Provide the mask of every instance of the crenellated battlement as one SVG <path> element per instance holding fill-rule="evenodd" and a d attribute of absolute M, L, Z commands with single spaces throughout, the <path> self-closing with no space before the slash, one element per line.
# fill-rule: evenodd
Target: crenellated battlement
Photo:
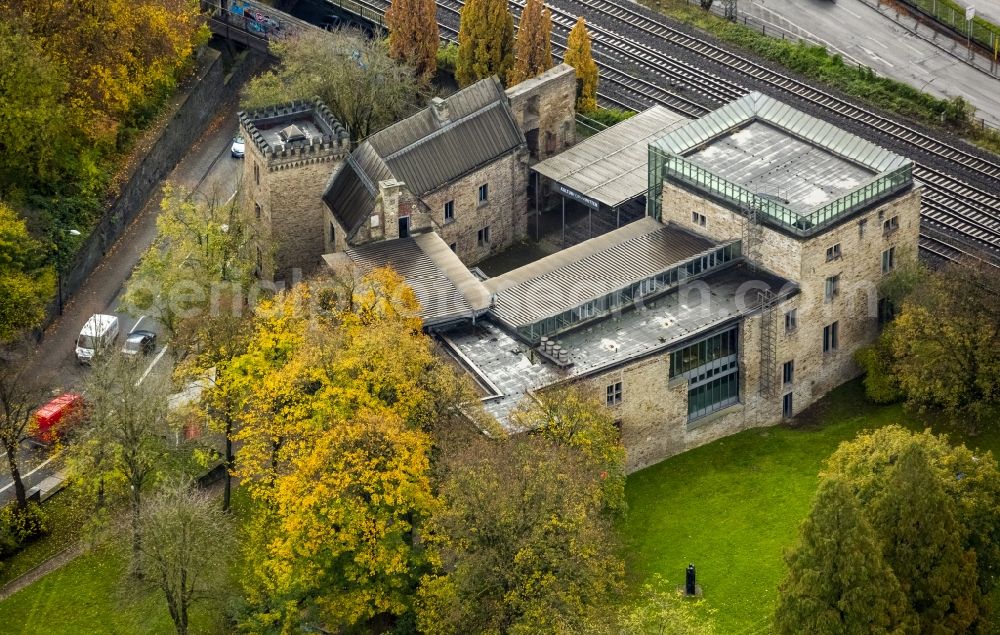
<path fill-rule="evenodd" d="M 327 107 L 317 96 L 310 100 L 300 100 L 267 107 L 250 112 L 242 111 L 238 113 L 241 128 L 248 143 L 252 143 L 269 163 L 273 161 L 284 163 L 289 160 L 302 160 L 327 155 L 345 154 L 350 152 L 350 138 L 348 132 Z M 282 135 L 288 130 L 301 136 L 289 138 Z"/>

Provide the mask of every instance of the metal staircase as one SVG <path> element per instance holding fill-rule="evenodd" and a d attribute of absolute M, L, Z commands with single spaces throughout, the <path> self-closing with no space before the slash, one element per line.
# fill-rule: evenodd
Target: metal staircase
<path fill-rule="evenodd" d="M 775 364 L 777 331 L 776 316 L 777 303 L 775 294 L 770 289 L 758 291 L 758 301 L 761 311 L 760 368 L 760 394 L 766 398 L 774 398 L 777 393 L 776 368 Z"/>

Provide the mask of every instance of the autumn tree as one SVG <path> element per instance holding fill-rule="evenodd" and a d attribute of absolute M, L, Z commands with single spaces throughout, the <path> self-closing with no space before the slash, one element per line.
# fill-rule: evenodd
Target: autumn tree
<path fill-rule="evenodd" d="M 528 0 L 521 15 L 517 31 L 514 51 L 515 59 L 514 65 L 507 75 L 507 85 L 511 86 L 538 75 L 552 67 L 551 42 L 551 13 L 541 0 Z"/>
<path fill-rule="evenodd" d="M 333 114 L 349 131 L 353 144 L 410 113 L 421 99 L 423 88 L 413 68 L 392 58 L 384 41 L 366 38 L 360 31 L 340 30 L 335 32 L 311 31 L 292 38 L 271 43 L 271 51 L 279 60 L 277 68 L 252 79 L 245 88 L 241 104 L 243 108 L 250 110 L 293 100 L 319 98 L 328 106 Z"/>
<path fill-rule="evenodd" d="M 435 73 L 437 56 L 440 40 L 436 15 L 436 2 L 432 0 L 394 0 L 386 12 L 385 18 L 389 33 L 389 52 L 390 56 L 414 69 L 419 76 L 430 77 Z"/>
<path fill-rule="evenodd" d="M 139 520 L 140 548 L 138 555 L 141 561 L 136 569 L 148 572 L 150 582 L 160 588 L 178 635 L 187 635 L 190 626 L 189 619 L 190 609 L 195 603 L 209 601 L 220 602 L 219 587 L 226 583 L 233 551 L 235 530 L 230 519 L 219 510 L 216 502 L 207 492 L 195 489 L 184 479 L 168 485 L 155 494 L 149 502 L 143 505 Z"/>
<path fill-rule="evenodd" d="M 25 508 L 27 504 L 26 491 L 20 471 L 20 444 L 32 435 L 32 412 L 35 401 L 29 388 L 25 377 L 7 363 L 0 362 L 0 448 L 5 454 L 8 468 L 14 488 L 16 502 L 19 508 Z"/>
<path fill-rule="evenodd" d="M 55 288 L 55 275 L 46 258 L 47 248 L 31 237 L 27 230 L 25 222 L 12 208 L 0 201 L 0 343 L 12 342 L 29 330 L 39 326 L 44 318 L 46 305 L 52 298 Z"/>
<path fill-rule="evenodd" d="M 877 399 L 901 395 L 915 408 L 941 408 L 950 418 L 974 432 L 983 426 L 995 425 L 1000 409 L 1000 347 L 996 346 L 1000 333 L 1000 271 L 986 264 L 967 262 L 947 266 L 938 271 L 924 271 L 912 285 L 912 291 L 903 295 L 901 310 L 873 347 L 860 353 L 859 359 L 867 370 L 866 387 L 871 397 Z"/>
<path fill-rule="evenodd" d="M 255 267 L 253 222 L 248 218 L 239 195 L 224 203 L 215 195 L 206 201 L 196 200 L 184 191 L 167 187 L 157 221 L 157 236 L 129 280 L 123 300 L 125 306 L 133 311 L 151 314 L 163 327 L 178 358 L 191 346 L 190 336 L 197 332 L 200 320 L 211 311 L 233 311 L 232 302 L 253 284 Z M 218 306 L 224 294 L 227 299 L 228 306 Z"/>
<path fill-rule="evenodd" d="M 447 364 L 432 353 L 430 340 L 423 334 L 415 295 L 392 270 L 377 270 L 367 275 L 300 284 L 257 307 L 246 353 L 232 362 L 237 384 L 244 386 L 242 424 L 235 436 L 240 445 L 235 471 L 252 495 L 257 512 L 246 555 L 253 572 L 245 581 L 253 608 L 252 628 L 364 628 L 369 624 L 399 621 L 412 614 L 412 594 L 421 576 L 432 566 L 433 555 L 418 537 L 436 502 L 430 477 L 430 431 L 462 403 L 476 403 L 470 387 Z"/>
<path fill-rule="evenodd" d="M 976 551 L 979 583 L 982 593 L 987 596 L 995 587 L 1000 569 L 1000 472 L 991 453 L 974 453 L 963 445 L 952 446 L 944 436 L 933 435 L 930 431 L 914 433 L 899 426 L 893 425 L 860 434 L 854 440 L 842 443 L 826 463 L 825 474 L 842 479 L 848 484 L 865 511 L 871 509 L 876 499 L 887 489 L 889 477 L 906 449 L 915 444 L 922 449 L 939 484 L 953 503 L 956 519 L 963 527 L 959 533 L 964 549 Z M 882 527 L 869 517 L 878 535 L 891 529 Z"/>
<path fill-rule="evenodd" d="M 636 600 L 624 604 L 618 613 L 615 632 L 637 635 L 714 635 L 716 631 L 711 621 L 705 618 L 703 614 L 712 612 L 704 607 L 701 600 L 693 601 L 683 596 L 683 591 L 666 583 L 659 574 L 654 574 L 650 581 L 644 583 Z"/>
<path fill-rule="evenodd" d="M 591 41 L 586 26 L 585 20 L 581 15 L 572 29 L 567 39 L 567 48 L 562 61 L 576 69 L 577 87 L 577 95 L 576 108 L 578 112 L 588 112 L 596 110 L 597 104 L 598 69 L 591 53 Z"/>
<path fill-rule="evenodd" d="M 589 396 L 578 386 L 562 386 L 539 393 L 537 400 L 528 401 L 511 415 L 518 428 L 533 430 L 559 443 L 579 451 L 586 462 L 591 465 L 591 475 L 599 484 L 604 494 L 605 510 L 613 515 L 622 515 L 625 511 L 625 450 L 612 414 L 597 400 Z"/>
<path fill-rule="evenodd" d="M 477 81 L 495 75 L 504 80 L 514 64 L 514 30 L 513 17 L 510 12 L 506 0 L 470 0 L 462 7 L 458 38 L 459 42 L 458 59 L 456 65 L 456 79 L 461 87 L 467 86 Z"/>
<path fill-rule="evenodd" d="M 427 539 L 440 546 L 442 570 L 423 579 L 418 596 L 418 629 L 431 634 L 486 632 L 528 633 L 541 632 L 590 632 L 603 616 L 617 611 L 609 605 L 620 593 L 624 566 L 618 554 L 612 516 L 605 511 L 605 494 L 594 474 L 593 462 L 578 448 L 537 434 L 498 440 L 475 438 L 448 453 L 441 486 L 442 508 L 428 526 Z"/>
<path fill-rule="evenodd" d="M 956 517 L 954 502 L 948 496 L 932 469 L 925 451 L 915 442 L 903 449 L 887 480 L 885 490 L 875 498 L 871 512 L 886 562 L 890 566 L 919 621 L 920 631 L 924 633 L 950 632 L 975 632 L 978 621 L 986 614 L 984 599 L 977 584 L 975 551 L 963 548 L 964 528 Z"/>
<path fill-rule="evenodd" d="M 86 426 L 81 426 L 77 437 L 67 447 L 71 477 L 85 489 L 96 489 L 101 497 L 109 491 L 127 498 L 130 511 L 133 565 L 141 565 L 140 515 L 145 495 L 169 468 L 168 457 L 174 451 L 167 440 L 174 436 L 168 423 L 167 397 L 170 383 L 156 372 L 144 377 L 146 367 L 129 356 L 115 352 L 99 357 L 87 377 L 83 391 L 88 405 Z M 134 568 L 132 572 L 141 578 L 142 569 Z"/>
<path fill-rule="evenodd" d="M 821 480 L 811 512 L 801 526 L 799 544 L 785 556 L 789 571 L 779 590 L 779 600 L 775 615 L 776 632 L 786 634 L 808 633 L 836 635 L 901 634 L 914 632 L 915 618 L 892 570 L 883 558 L 875 532 L 864 516 L 850 488 L 843 480 L 834 477 Z"/>

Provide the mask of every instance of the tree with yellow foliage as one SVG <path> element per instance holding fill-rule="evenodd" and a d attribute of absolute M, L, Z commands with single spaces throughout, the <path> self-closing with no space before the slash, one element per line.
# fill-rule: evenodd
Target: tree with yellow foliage
<path fill-rule="evenodd" d="M 506 0 L 469 0 L 462 9 L 458 36 L 459 42 L 458 58 L 456 65 L 456 79 L 460 86 L 466 86 L 483 79 L 496 75 L 504 80 L 514 63 L 514 34 L 513 17 L 510 12 Z"/>
<path fill-rule="evenodd" d="M 0 201 L 0 343 L 10 342 L 41 323 L 45 314 L 45 306 L 52 298 L 55 288 L 55 276 L 51 266 L 46 261 L 46 248 L 29 235 L 25 222 L 12 208 Z"/>
<path fill-rule="evenodd" d="M 576 22 L 567 39 L 567 47 L 563 61 L 576 69 L 577 87 L 577 96 L 576 109 L 580 112 L 590 112 L 597 108 L 596 100 L 598 81 L 598 68 L 592 57 L 590 36 L 586 28 L 585 20 L 581 15 Z"/>
<path fill-rule="evenodd" d="M 440 41 L 438 26 L 436 19 L 436 0 L 393 0 L 386 14 L 386 25 L 389 30 L 389 55 L 413 68 L 417 74 L 426 77 L 432 76 L 436 70 L 436 58 Z"/>
<path fill-rule="evenodd" d="M 515 64 L 507 76 L 507 85 L 511 86 L 538 75 L 552 67 L 551 42 L 551 13 L 541 0 L 528 0 L 521 14 L 515 44 Z"/>
<path fill-rule="evenodd" d="M 240 444 L 236 472 L 250 491 L 256 511 L 247 550 L 246 592 L 254 609 L 253 628 L 300 628 L 306 623 L 332 630 L 391 622 L 411 613 L 416 584 L 436 560 L 416 536 L 438 503 L 431 484 L 429 431 L 462 403 L 476 402 L 467 383 L 432 352 L 430 340 L 422 333 L 416 298 L 399 275 L 385 268 L 361 277 L 348 273 L 333 281 L 305 283 L 260 304 L 246 353 L 232 362 L 243 388 L 242 425 L 234 437 Z"/>

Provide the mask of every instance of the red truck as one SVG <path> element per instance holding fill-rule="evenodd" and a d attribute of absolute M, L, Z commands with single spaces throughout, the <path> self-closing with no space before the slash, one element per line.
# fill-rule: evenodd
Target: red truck
<path fill-rule="evenodd" d="M 42 443 L 51 444 L 69 427 L 75 424 L 83 414 L 85 404 L 82 396 L 78 393 L 68 392 L 56 397 L 36 410 L 34 414 L 35 438 Z"/>

